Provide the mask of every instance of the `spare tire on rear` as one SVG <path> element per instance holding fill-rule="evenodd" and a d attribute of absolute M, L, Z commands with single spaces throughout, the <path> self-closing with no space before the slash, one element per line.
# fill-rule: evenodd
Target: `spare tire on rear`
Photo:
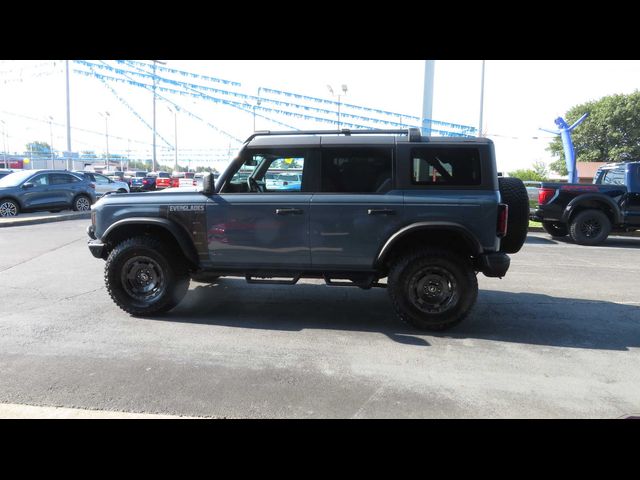
<path fill-rule="evenodd" d="M 525 185 L 520 179 L 513 177 L 498 177 L 501 202 L 508 205 L 508 212 L 507 233 L 505 237 L 501 239 L 501 244 L 500 251 L 506 253 L 515 253 L 519 251 L 525 242 L 528 230 L 529 218 L 529 203 L 528 194 Z"/>

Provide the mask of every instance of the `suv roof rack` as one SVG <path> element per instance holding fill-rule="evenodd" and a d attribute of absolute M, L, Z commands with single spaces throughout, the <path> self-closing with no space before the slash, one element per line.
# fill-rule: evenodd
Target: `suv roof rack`
<path fill-rule="evenodd" d="M 266 136 L 275 135 L 279 136 L 286 135 L 328 135 L 333 134 L 349 136 L 354 135 L 367 135 L 386 134 L 407 135 L 410 142 L 417 142 L 421 140 L 421 133 L 419 128 L 411 127 L 404 129 L 387 129 L 355 130 L 348 129 L 332 130 L 314 130 L 292 131 L 269 131 L 271 130 L 256 131 L 245 140 L 245 144 L 249 143 L 253 139 L 258 136 Z"/>

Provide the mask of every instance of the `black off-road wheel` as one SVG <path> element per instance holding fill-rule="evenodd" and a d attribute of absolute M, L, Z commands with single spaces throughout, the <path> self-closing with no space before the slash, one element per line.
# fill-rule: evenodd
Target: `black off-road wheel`
<path fill-rule="evenodd" d="M 419 249 L 398 258 L 391 267 L 388 277 L 388 290 L 394 307 L 401 320 L 420 330 L 437 331 L 448 329 L 459 323 L 466 317 L 476 301 L 478 293 L 478 287 L 476 275 L 470 263 L 467 259 L 446 250 L 436 249 Z"/>
<path fill-rule="evenodd" d="M 502 202 L 508 205 L 507 235 L 501 239 L 500 251 L 506 253 L 516 253 L 521 249 L 527 237 L 529 221 L 529 200 L 526 188 L 522 180 L 514 177 L 498 177 L 499 187 Z"/>
<path fill-rule="evenodd" d="M 569 234 L 574 242 L 581 245 L 592 246 L 600 244 L 606 240 L 611 230 L 611 222 L 605 213 L 600 210 L 591 209 L 584 210 L 575 215 L 571 221 L 569 229 Z"/>
<path fill-rule="evenodd" d="M 128 239 L 117 245 L 110 253 L 105 266 L 105 283 L 110 296 L 121 309 L 134 316 L 148 316 L 169 311 L 179 303 L 187 292 L 189 284 L 189 277 L 187 269 L 165 243 L 154 238 L 142 236 Z"/>
<path fill-rule="evenodd" d="M 542 227 L 545 231 L 547 233 L 553 237 L 564 237 L 568 235 L 569 231 L 568 226 L 565 224 L 557 222 L 542 222 Z"/>

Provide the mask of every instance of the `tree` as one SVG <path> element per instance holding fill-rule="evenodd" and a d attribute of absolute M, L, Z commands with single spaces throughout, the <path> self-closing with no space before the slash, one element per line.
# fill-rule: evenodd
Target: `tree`
<path fill-rule="evenodd" d="M 32 155 L 36 156 L 41 155 L 51 155 L 51 148 L 49 144 L 45 142 L 38 141 L 34 141 L 25 145 L 26 148 L 25 155 Z"/>
<path fill-rule="evenodd" d="M 575 106 L 570 109 L 564 117 L 569 126 L 579 119 L 584 113 L 589 112 L 589 117 L 571 133 L 576 155 L 576 161 L 589 162 L 613 162 L 640 157 L 640 99 L 640 93 L 637 89 L 634 93 L 626 95 L 622 94 L 607 96 L 600 99 Z M 547 149 L 555 157 L 560 158 L 549 165 L 551 169 L 561 174 L 567 174 L 563 147 L 560 137 L 556 136 L 552 141 Z"/>
<path fill-rule="evenodd" d="M 547 179 L 546 177 L 539 174 L 536 170 L 532 169 L 520 169 L 509 172 L 509 176 L 517 178 L 524 181 L 529 181 L 527 180 L 536 181 L 546 181 Z"/>
<path fill-rule="evenodd" d="M 531 169 L 520 169 L 509 172 L 509 176 L 521 179 L 521 180 L 525 181 L 529 180 L 534 181 L 548 181 L 548 170 L 544 162 L 540 161 L 536 161 Z"/>

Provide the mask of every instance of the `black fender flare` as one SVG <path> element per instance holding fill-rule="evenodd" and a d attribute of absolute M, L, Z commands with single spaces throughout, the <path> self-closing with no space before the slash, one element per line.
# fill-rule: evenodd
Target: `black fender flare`
<path fill-rule="evenodd" d="M 101 237 L 101 240 L 106 244 L 109 240 L 109 236 L 123 227 L 134 225 L 150 225 L 160 227 L 168 231 L 177 242 L 186 258 L 195 265 L 199 265 L 198 256 L 194 245 L 184 228 L 168 219 L 149 217 L 132 217 L 117 221 L 108 227 Z"/>
<path fill-rule="evenodd" d="M 395 244 L 396 244 L 408 235 L 418 231 L 437 230 L 443 230 L 453 232 L 460 235 L 470 247 L 472 255 L 478 255 L 483 253 L 483 247 L 475 236 L 465 226 L 452 222 L 436 222 L 427 221 L 423 222 L 418 222 L 407 225 L 394 233 L 387 239 L 378 252 L 374 266 L 376 266 L 383 262 Z"/>
<path fill-rule="evenodd" d="M 613 224 L 623 223 L 622 213 L 616 202 L 606 195 L 600 194 L 583 194 L 571 200 L 564 209 L 561 219 L 562 223 L 568 224 L 571 216 L 576 207 L 583 206 L 584 203 L 589 202 L 598 202 L 607 205 L 613 213 Z"/>

